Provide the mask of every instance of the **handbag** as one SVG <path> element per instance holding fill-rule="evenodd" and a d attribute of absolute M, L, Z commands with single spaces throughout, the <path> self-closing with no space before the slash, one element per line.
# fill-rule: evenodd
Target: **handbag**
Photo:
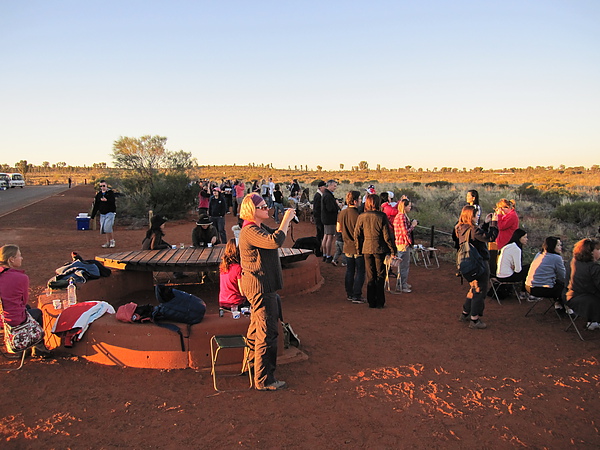
<path fill-rule="evenodd" d="M 26 318 L 25 322 L 17 326 L 10 326 L 8 323 L 4 322 L 4 326 L 5 330 L 4 335 L 6 348 L 11 353 L 19 353 L 41 342 L 44 337 L 44 331 L 38 322 L 26 311 Z"/>

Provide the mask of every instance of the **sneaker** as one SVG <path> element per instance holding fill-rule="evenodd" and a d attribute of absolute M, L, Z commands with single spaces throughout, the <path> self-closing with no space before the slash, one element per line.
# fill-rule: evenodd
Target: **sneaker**
<path fill-rule="evenodd" d="M 591 331 L 600 329 L 600 324 L 597 322 L 588 322 L 586 328 L 586 329 Z"/>
<path fill-rule="evenodd" d="M 110 241 L 109 246 L 110 248 L 114 248 L 115 246 L 115 240 L 113 239 L 111 240 Z"/>
<path fill-rule="evenodd" d="M 108 243 L 104 243 L 106 244 L 102 244 L 101 247 L 104 248 L 109 248 L 110 244 Z"/>
<path fill-rule="evenodd" d="M 332 263 L 333 259 L 333 258 L 334 257 L 331 256 L 327 257 L 325 262 L 328 263 Z"/>
<path fill-rule="evenodd" d="M 341 263 L 342 268 L 343 267 L 346 267 L 348 265 L 345 263 Z"/>
<path fill-rule="evenodd" d="M 402 292 L 405 293 L 410 293 L 413 291 L 408 287 L 404 287 L 406 288 L 402 288 Z"/>
<path fill-rule="evenodd" d="M 528 300 L 529 296 L 530 295 L 526 292 L 520 292 L 519 295 L 519 299 L 522 300 Z"/>
<path fill-rule="evenodd" d="M 363 304 L 367 302 L 367 300 L 361 297 L 356 297 L 352 299 L 352 303 L 357 304 Z"/>
<path fill-rule="evenodd" d="M 465 322 L 469 321 L 469 314 L 464 315 L 466 314 L 461 313 L 459 317 L 459 321 L 461 322 Z"/>
<path fill-rule="evenodd" d="M 327 258 L 328 260 L 327 256 L 324 255 L 322 258 L 323 263 L 324 262 L 327 262 Z"/>
<path fill-rule="evenodd" d="M 541 297 L 537 297 L 530 295 L 529 296 L 527 299 L 528 302 L 538 302 L 543 300 L 543 298 Z"/>
<path fill-rule="evenodd" d="M 348 295 L 347 298 L 348 301 L 353 301 L 354 299 L 354 297 L 350 295 Z"/>
<path fill-rule="evenodd" d="M 257 388 L 257 390 L 262 391 L 274 391 L 283 389 L 287 388 L 287 386 L 286 382 L 282 381 L 276 381 L 272 383 L 261 388 Z"/>
<path fill-rule="evenodd" d="M 337 267 L 338 266 L 338 262 L 333 260 L 331 262 L 332 265 Z"/>
<path fill-rule="evenodd" d="M 412 289 L 412 285 L 411 285 L 407 283 L 406 286 L 407 288 Z"/>
<path fill-rule="evenodd" d="M 475 321 L 471 320 L 469 324 L 469 328 L 472 329 L 483 329 L 487 328 L 487 325 L 479 319 Z"/>

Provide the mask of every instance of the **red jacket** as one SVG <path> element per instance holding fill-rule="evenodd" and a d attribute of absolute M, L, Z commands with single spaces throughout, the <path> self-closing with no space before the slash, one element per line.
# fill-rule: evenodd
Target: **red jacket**
<path fill-rule="evenodd" d="M 519 226 L 519 219 L 515 209 L 514 209 L 503 215 L 498 215 L 498 235 L 496 239 L 496 243 L 499 250 L 509 242 L 511 237 L 514 232 Z"/>

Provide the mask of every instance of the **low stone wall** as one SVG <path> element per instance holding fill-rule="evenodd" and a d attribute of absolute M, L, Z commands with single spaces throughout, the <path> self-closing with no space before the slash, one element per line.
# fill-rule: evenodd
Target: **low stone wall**
<path fill-rule="evenodd" d="M 213 335 L 246 334 L 250 318 L 246 316 L 234 320 L 228 312 L 222 318 L 217 314 L 207 314 L 201 323 L 191 326 L 189 334 L 187 324 L 178 324 L 184 335 L 185 352 L 181 350 L 180 338 L 177 333 L 151 323 L 134 324 L 117 321 L 114 315 L 107 314 L 92 323 L 81 339 L 71 348 L 64 348 L 60 338 L 51 333 L 52 326 L 62 310 L 54 310 L 52 299 L 66 297 L 66 291 L 58 291 L 49 296 L 39 295 L 38 305 L 43 311 L 47 346 L 59 353 L 81 357 L 96 363 L 126 367 L 161 369 L 181 369 L 185 368 L 204 369 L 211 367 L 210 340 Z M 116 309 L 119 305 L 132 301 L 140 304 L 155 303 L 152 272 L 114 271 L 111 276 L 79 285 L 77 291 L 79 301 L 99 300 L 111 303 Z M 317 258 L 313 254 L 304 261 L 296 262 L 283 268 L 284 288 L 279 294 L 284 298 L 319 289 L 323 282 Z M 242 357 L 242 349 L 221 350 L 219 358 L 220 365 L 240 364 Z M 296 348 L 288 352 L 287 361 L 306 358 Z M 283 333 L 280 327 L 278 354 L 283 355 Z"/>

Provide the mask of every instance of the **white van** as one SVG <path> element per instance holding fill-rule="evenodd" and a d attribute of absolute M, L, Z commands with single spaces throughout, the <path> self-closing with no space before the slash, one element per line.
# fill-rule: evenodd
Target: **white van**
<path fill-rule="evenodd" d="M 11 177 L 6 173 L 0 173 L 0 190 L 4 190 L 8 189 L 10 180 Z"/>
<path fill-rule="evenodd" d="M 10 176 L 9 185 L 11 188 L 18 187 L 23 188 L 25 185 L 25 181 L 23 175 L 19 173 L 12 173 L 8 175 Z"/>

